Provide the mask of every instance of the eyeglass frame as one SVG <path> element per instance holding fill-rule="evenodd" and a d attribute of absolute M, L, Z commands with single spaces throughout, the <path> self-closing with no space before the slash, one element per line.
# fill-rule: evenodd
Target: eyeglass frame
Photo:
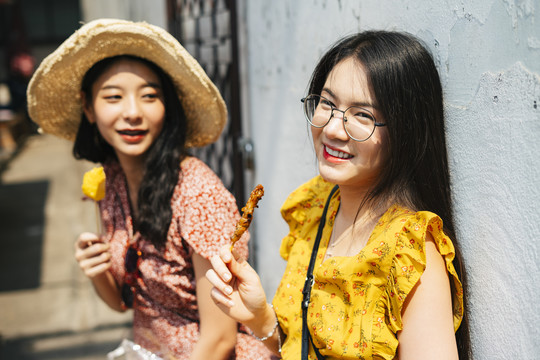
<path fill-rule="evenodd" d="M 368 140 L 374 133 L 376 128 L 386 126 L 386 123 L 377 122 L 376 118 L 373 113 L 364 107 L 356 105 L 350 106 L 344 110 L 341 110 L 332 104 L 332 101 L 321 95 L 317 94 L 310 94 L 300 100 L 303 104 L 303 109 L 306 119 L 310 125 L 316 128 L 324 128 L 330 121 L 334 116 L 334 111 L 338 111 L 342 113 L 342 119 L 343 127 L 349 138 L 354 141 L 359 142 L 364 142 Z M 359 108 L 365 111 L 371 115 L 374 121 L 374 125 L 373 129 L 368 137 L 362 140 L 352 137 L 344 124 L 348 121 L 344 114 L 351 108 Z M 315 125 L 310 119 L 306 107 L 306 100 L 311 97 L 318 97 L 327 101 L 328 101 L 329 105 L 331 108 L 330 112 L 330 116 L 326 122 L 322 125 Z M 319 103 L 320 103 L 320 99 L 313 113 L 312 118 Z"/>

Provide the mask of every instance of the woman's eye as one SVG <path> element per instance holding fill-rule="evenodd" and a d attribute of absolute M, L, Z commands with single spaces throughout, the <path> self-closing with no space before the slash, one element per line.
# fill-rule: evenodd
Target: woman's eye
<path fill-rule="evenodd" d="M 359 121 L 374 121 L 375 119 L 373 115 L 367 111 L 363 109 L 358 109 L 352 108 L 349 110 L 353 117 Z"/>
<path fill-rule="evenodd" d="M 326 109 L 330 109 L 334 107 L 334 105 L 329 101 L 325 99 L 321 99 L 320 104 L 322 108 Z"/>
<path fill-rule="evenodd" d="M 122 98 L 121 95 L 108 95 L 104 96 L 104 99 L 111 101 L 121 100 L 120 99 Z"/>
<path fill-rule="evenodd" d="M 373 117 L 370 113 L 364 112 L 361 112 L 357 113 L 357 116 L 370 119 L 373 119 Z"/>

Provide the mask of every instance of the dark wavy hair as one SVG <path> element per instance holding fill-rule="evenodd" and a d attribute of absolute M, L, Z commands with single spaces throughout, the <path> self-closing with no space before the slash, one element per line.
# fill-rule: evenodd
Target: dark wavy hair
<path fill-rule="evenodd" d="M 445 233 L 453 239 L 456 249 L 454 264 L 465 289 L 466 285 L 466 274 L 456 237 L 453 216 L 450 181 L 446 143 L 442 86 L 433 58 L 424 45 L 415 37 L 407 33 L 383 31 L 367 31 L 346 37 L 337 42 L 321 59 L 315 69 L 309 85 L 309 94 L 320 94 L 330 72 L 337 64 L 345 59 L 352 58 L 365 70 L 372 91 L 377 101 L 379 110 L 387 125 L 389 142 L 387 150 L 388 160 L 383 169 L 381 175 L 362 204 L 391 199 L 414 210 L 426 210 L 436 213 L 443 221 Z M 468 319 L 466 305 L 464 320 L 455 335 L 461 360 L 471 359 Z"/>
<path fill-rule="evenodd" d="M 122 55 L 104 59 L 93 66 L 84 76 L 81 88 L 85 95 L 87 102 L 92 102 L 92 86 L 99 76 L 120 60 L 127 60 L 137 61 L 149 67 L 159 78 L 163 91 L 165 102 L 165 116 L 163 128 L 160 134 L 148 151 L 145 164 L 146 168 L 140 187 L 138 195 L 138 216 L 134 221 L 140 233 L 158 247 L 162 247 L 167 240 L 167 234 L 172 218 L 171 199 L 180 174 L 180 161 L 187 155 L 185 149 L 187 121 L 181 104 L 172 81 L 168 75 L 159 67 L 150 61 L 130 55 Z M 90 123 L 83 113 L 73 148 L 73 154 L 75 158 L 88 160 L 96 163 L 105 163 L 109 161 L 117 161 L 115 151 L 103 138 L 95 125 Z"/>

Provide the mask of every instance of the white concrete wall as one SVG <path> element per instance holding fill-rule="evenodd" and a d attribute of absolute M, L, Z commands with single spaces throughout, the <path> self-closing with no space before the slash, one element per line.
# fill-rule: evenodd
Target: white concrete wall
<path fill-rule="evenodd" d="M 154 25 L 167 29 L 166 0 L 80 0 L 82 12 L 82 18 L 87 22 L 100 18 L 113 18 L 137 21 L 145 21 Z"/>
<path fill-rule="evenodd" d="M 320 55 L 338 38 L 349 33 L 372 28 L 405 30 L 422 38 L 434 53 L 444 87 L 448 121 L 448 137 L 457 224 L 469 276 L 473 345 L 475 359 L 538 359 L 540 352 L 538 325 L 540 321 L 539 271 L 540 197 L 540 20 L 536 14 L 540 9 L 540 0 L 452 0 L 364 1 L 342 0 L 253 1 L 245 0 L 246 52 L 247 113 L 256 150 L 255 182 L 264 184 L 266 191 L 254 220 L 258 250 L 257 261 L 262 278 L 271 298 L 285 266 L 278 254 L 279 243 L 288 230 L 279 213 L 279 209 L 289 192 L 317 173 L 311 142 L 301 109 L 300 98 L 304 96 L 310 75 Z"/>

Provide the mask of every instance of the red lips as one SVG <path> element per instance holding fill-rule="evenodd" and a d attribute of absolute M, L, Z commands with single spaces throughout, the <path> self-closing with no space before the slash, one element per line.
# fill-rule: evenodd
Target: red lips
<path fill-rule="evenodd" d="M 142 140 L 148 132 L 147 130 L 140 130 L 137 129 L 133 130 L 121 130 L 117 131 L 124 140 L 125 141 L 129 143 L 136 143 L 142 141 Z"/>

